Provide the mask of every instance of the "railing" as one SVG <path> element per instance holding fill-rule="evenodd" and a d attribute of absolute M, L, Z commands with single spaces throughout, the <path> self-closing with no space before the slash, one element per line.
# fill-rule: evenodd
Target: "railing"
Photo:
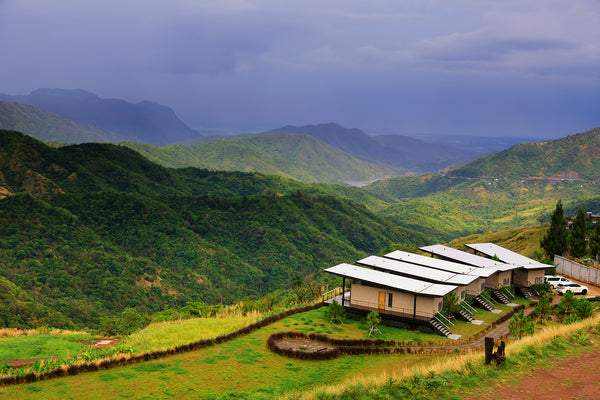
<path fill-rule="evenodd" d="M 353 300 L 345 305 L 354 308 L 372 311 L 377 311 L 381 314 L 393 315 L 405 318 L 423 320 L 427 321 L 434 318 L 434 313 L 429 313 L 421 311 L 415 311 L 411 308 L 391 307 L 385 306 L 380 308 L 380 304 L 352 299 Z"/>
<path fill-rule="evenodd" d="M 455 324 L 454 323 L 450 321 L 450 320 L 440 313 L 439 312 L 434 315 L 434 319 L 441 324 L 447 329 L 450 330 L 450 326 L 452 326 Z"/>
<path fill-rule="evenodd" d="M 460 304 L 463 309 L 466 312 L 470 315 L 473 316 L 474 313 L 476 312 L 474 308 L 470 306 L 467 302 L 464 301 L 460 303 Z"/>
<path fill-rule="evenodd" d="M 341 287 L 337 287 L 325 293 L 323 293 L 322 298 L 323 296 L 323 301 L 325 301 L 335 297 L 342 293 L 343 288 Z"/>
<path fill-rule="evenodd" d="M 513 299 L 515 296 L 515 295 L 512 291 L 512 287 L 504 286 L 501 290 L 509 299 Z"/>
<path fill-rule="evenodd" d="M 495 302 L 494 300 L 493 302 L 490 292 L 487 290 L 483 292 L 480 295 L 483 299 L 487 301 L 492 307 Z"/>

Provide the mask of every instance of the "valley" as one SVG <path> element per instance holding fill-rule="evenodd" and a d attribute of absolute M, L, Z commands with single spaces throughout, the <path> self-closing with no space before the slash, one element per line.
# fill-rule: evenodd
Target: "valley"
<path fill-rule="evenodd" d="M 383 179 L 357 188 L 328 182 L 322 177 L 307 183 L 278 174 L 200 169 L 188 165 L 178 147 L 149 147 L 145 145 L 82 144 L 50 146 L 18 132 L 0 131 L 0 185 L 5 196 L 0 200 L 0 254 L 3 260 L 0 276 L 0 322 L 6 327 L 26 329 L 43 326 L 90 331 L 98 335 L 127 335 L 165 324 L 182 327 L 201 315 L 217 315 L 232 306 L 241 309 L 228 333 L 264 315 L 271 315 L 314 301 L 315 295 L 340 285 L 338 279 L 321 273 L 329 266 L 399 249 L 415 252 L 418 247 L 443 242 L 457 248 L 468 242 L 494 242 L 538 260 L 544 256 L 539 245 L 555 202 L 562 199 L 567 215 L 574 215 L 579 207 L 595 212 L 600 206 L 600 193 L 594 169 L 589 166 L 577 173 L 581 180 L 547 177 L 543 168 L 524 175 L 517 170 L 505 170 L 505 175 L 462 176 L 460 171 Z M 136 396 L 169 392 L 181 396 L 253 396 L 260 398 L 310 393 L 323 383 L 340 385 L 352 391 L 347 382 L 379 374 L 399 376 L 398 359 L 403 371 L 422 365 L 424 369 L 440 358 L 432 354 L 408 355 L 348 356 L 310 366 L 308 361 L 291 361 L 263 350 L 264 343 L 271 332 L 306 327 L 307 332 L 337 334 L 321 316 L 312 315 L 287 322 L 279 322 L 223 345 L 171 358 L 78 376 L 73 384 L 58 384 L 67 393 L 80 396 L 113 386 L 121 394 Z M 49 399 L 57 396 L 52 382 L 1 388 L 0 393 L 44 392 Z M 436 340 L 417 332 L 384 330 L 385 335 L 418 344 Z M 128 351 L 147 347 L 154 339 L 142 336 L 135 342 L 121 341 Z M 159 148 L 166 160 L 179 160 L 177 167 L 151 161 Z M 348 321 L 349 337 L 362 337 L 365 333 Z M 471 327 L 456 328 L 468 339 L 478 335 Z M 199 337 L 195 335 L 164 347 L 185 346 Z M 285 134 L 270 138 L 257 136 L 253 140 L 285 141 Z M 302 165 L 308 159 L 287 157 L 291 165 Z M 190 387 L 190 375 L 208 389 Z M 316 141 L 299 136 L 292 149 L 301 143 Z M 277 369 L 274 389 L 267 382 Z M 232 373 L 242 367 L 247 370 L 245 376 Z M 150 149 L 145 157 L 133 149 Z M 208 328 L 200 326 L 191 331 L 205 332 Z M 385 381 L 378 380 L 375 387 L 385 387 Z M 481 171 L 494 170 L 483 163 Z M 127 326 L 129 316 L 136 320 Z"/>

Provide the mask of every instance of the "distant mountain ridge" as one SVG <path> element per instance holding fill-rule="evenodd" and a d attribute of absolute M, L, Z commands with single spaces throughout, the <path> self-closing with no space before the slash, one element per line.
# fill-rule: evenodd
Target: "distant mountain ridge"
<path fill-rule="evenodd" d="M 447 146 L 428 143 L 408 136 L 394 135 L 369 136 L 364 131 L 355 128 L 351 129 L 345 128 L 335 123 L 317 124 L 319 125 L 295 126 L 290 125 L 268 131 L 264 133 L 287 133 L 306 134 L 319 139 L 332 146 L 365 160 L 374 161 L 410 170 L 417 173 L 434 171 L 443 169 L 453 164 L 462 164 L 477 157 L 476 153 L 460 150 Z"/>
<path fill-rule="evenodd" d="M 81 125 L 59 115 L 29 105 L 5 101 L 0 101 L 0 129 L 11 130 L 18 131 L 46 142 L 78 143 L 89 142 L 112 142 L 131 141 L 136 138 L 124 136 L 101 128 L 90 125 Z"/>
<path fill-rule="evenodd" d="M 192 139 L 201 135 L 179 119 L 171 108 L 149 101 L 143 101 L 135 104 L 119 99 L 103 99 L 92 93 L 84 90 L 44 89 L 37 89 L 28 95 L 16 96 L 0 94 L 0 100 L 14 102 L 33 106 L 62 116 L 80 124 L 91 125 L 129 137 L 134 137 L 139 141 L 160 145 L 168 144 Z"/>
<path fill-rule="evenodd" d="M 230 138 L 221 138 L 220 140 L 195 146 L 176 145 L 159 147 L 140 143 L 125 143 L 125 144 L 156 163 L 173 168 L 192 167 L 231 171 L 259 172 L 266 174 L 274 174 L 308 183 L 322 182 L 327 183 L 340 183 L 353 180 L 364 181 L 399 175 L 397 171 L 390 167 L 362 160 L 309 135 L 299 134 L 272 133 Z"/>
<path fill-rule="evenodd" d="M 600 179 L 600 127 L 585 132 L 572 135 L 563 138 L 541 142 L 522 143 L 500 152 L 477 159 L 448 173 L 452 176 L 472 178 L 536 178 L 575 179 L 596 180 Z"/>

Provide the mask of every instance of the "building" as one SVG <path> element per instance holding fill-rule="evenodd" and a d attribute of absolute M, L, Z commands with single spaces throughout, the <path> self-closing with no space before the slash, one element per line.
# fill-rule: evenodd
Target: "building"
<path fill-rule="evenodd" d="M 341 298 L 341 303 L 345 308 L 365 313 L 374 310 L 386 317 L 403 321 L 423 324 L 431 326 L 447 336 L 451 335 L 447 327 L 440 328 L 435 316 L 443 309 L 443 297 L 457 289 L 456 285 L 434 283 L 380 271 L 360 266 L 343 263 L 327 269 L 324 272 L 343 277 L 343 294 Z M 346 285 L 348 281 L 350 290 L 346 293 Z"/>

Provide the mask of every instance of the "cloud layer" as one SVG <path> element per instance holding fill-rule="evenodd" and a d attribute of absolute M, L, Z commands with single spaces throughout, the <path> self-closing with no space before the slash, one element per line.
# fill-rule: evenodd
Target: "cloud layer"
<path fill-rule="evenodd" d="M 571 2 L 540 0 L 509 0 L 501 2 L 455 1 L 332 0 L 328 1 L 226 0 L 215 1 L 95 0 L 82 1 L 0 0 L 0 45 L 3 50 L 1 93 L 24 94 L 39 87 L 83 88 L 105 97 L 119 97 L 134 101 L 149 99 L 171 106 L 189 125 L 254 130 L 268 129 L 285 124 L 307 124 L 332 121 L 374 133 L 449 133 L 543 137 L 557 137 L 598 126 L 600 119 L 595 103 L 600 93 L 600 2 L 594 0 Z"/>

